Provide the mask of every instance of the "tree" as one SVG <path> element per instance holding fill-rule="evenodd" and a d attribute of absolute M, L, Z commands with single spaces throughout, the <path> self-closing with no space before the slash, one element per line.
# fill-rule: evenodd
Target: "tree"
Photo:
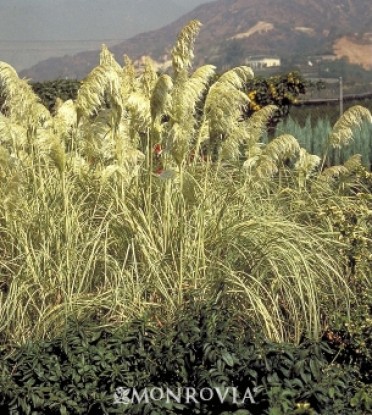
<path fill-rule="evenodd" d="M 292 105 L 296 103 L 298 96 L 306 93 L 306 85 L 305 81 L 298 72 L 291 72 L 287 74 L 269 77 L 270 78 L 256 77 L 245 84 L 245 90 L 248 95 L 250 101 L 245 113 L 245 117 L 249 118 L 254 113 L 264 107 L 270 105 L 274 105 L 278 107 L 268 122 L 268 126 L 272 132 L 280 120 L 288 115 Z"/>

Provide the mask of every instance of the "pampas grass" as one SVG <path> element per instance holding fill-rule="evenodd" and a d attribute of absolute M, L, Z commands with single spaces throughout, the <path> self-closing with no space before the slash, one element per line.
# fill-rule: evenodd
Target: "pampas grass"
<path fill-rule="evenodd" d="M 46 111 L 9 65 L 0 64 L 0 86 L 5 102 L 0 119 L 0 328 L 3 340 L 20 342 L 33 338 L 46 338 L 62 330 L 69 318 L 93 319 L 100 325 L 116 325 L 144 315 L 154 322 L 169 319 L 192 294 L 202 301 L 213 298 L 216 286 L 223 281 L 227 288 L 222 299 L 272 340 L 297 342 L 304 333 L 313 338 L 319 338 L 323 327 L 322 312 L 330 315 L 341 308 L 347 313 L 353 292 L 346 279 L 347 259 L 342 254 L 343 246 L 330 221 L 317 216 L 319 205 L 329 198 L 346 201 L 327 183 L 359 169 L 359 158 L 350 159 L 345 165 L 318 174 L 319 157 L 307 153 L 292 135 L 284 134 L 265 145 L 261 139 L 268 119 L 277 108 L 264 108 L 247 121 L 241 116 L 249 100 L 242 87 L 254 75 L 249 67 L 238 67 L 215 79 L 215 68 L 209 64 L 191 72 L 194 43 L 201 24 L 193 20 L 182 31 L 172 52 L 173 75 L 156 74 L 149 60 L 143 73 L 136 73 L 132 62 L 127 57 L 122 68 L 107 48 L 103 47 L 99 65 L 85 78 L 75 102 L 60 102 L 54 117 Z M 353 128 L 347 117 L 334 128 L 332 143 L 346 142 L 341 129 Z M 368 115 L 363 109 L 352 112 L 354 118 Z M 27 121 L 21 118 L 29 110 Z M 154 153 L 154 144 L 162 150 Z M 208 158 L 200 151 L 209 150 Z"/>

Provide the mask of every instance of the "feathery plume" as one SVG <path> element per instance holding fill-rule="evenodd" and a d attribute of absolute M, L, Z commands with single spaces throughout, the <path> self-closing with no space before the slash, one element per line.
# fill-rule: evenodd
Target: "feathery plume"
<path fill-rule="evenodd" d="M 348 174 L 349 170 L 344 166 L 333 166 L 323 170 L 321 174 L 318 177 L 319 180 L 324 180 L 328 181 Z"/>
<path fill-rule="evenodd" d="M 348 145 L 353 139 L 353 133 L 356 128 L 360 128 L 361 124 L 365 121 L 372 124 L 372 116 L 369 110 L 361 106 L 357 105 L 350 108 L 341 116 L 334 126 L 330 134 L 329 139 L 329 144 L 334 148 L 340 148 Z"/>
<path fill-rule="evenodd" d="M 105 44 L 102 44 L 100 56 L 100 65 L 102 66 L 106 66 L 110 67 L 119 73 L 123 72 L 121 67 L 115 59 L 114 55 L 110 52 Z"/>
<path fill-rule="evenodd" d="M 294 157 L 300 150 L 300 146 L 296 138 L 288 134 L 284 134 L 274 139 L 269 143 L 268 143 L 263 152 L 273 160 L 279 162 L 287 158 Z"/>
<path fill-rule="evenodd" d="M 154 64 L 151 58 L 146 56 L 145 61 L 144 70 L 140 79 L 140 83 L 142 92 L 147 98 L 150 98 L 152 94 L 154 88 L 157 82 L 158 76 L 155 69 Z"/>
<path fill-rule="evenodd" d="M 143 95 L 139 93 L 134 93 L 130 95 L 127 104 L 127 108 L 130 114 L 130 123 L 133 129 L 139 132 L 147 132 L 151 125 L 151 114 L 150 101 Z"/>
<path fill-rule="evenodd" d="M 199 21 L 195 20 L 191 20 L 181 31 L 178 36 L 176 44 L 172 50 L 172 58 L 173 70 L 177 76 L 181 71 L 186 70 L 191 66 L 194 55 L 193 50 L 195 41 L 200 29 L 201 25 Z"/>
<path fill-rule="evenodd" d="M 76 103 L 78 118 L 82 115 L 88 117 L 96 114 L 104 103 L 106 93 L 110 98 L 113 104 L 117 107 L 123 106 L 120 100 L 121 95 L 120 92 L 120 79 L 117 71 L 108 65 L 99 65 L 91 71 L 91 72 L 83 82 L 78 92 Z"/>
<path fill-rule="evenodd" d="M 56 113 L 54 117 L 55 123 L 61 127 L 61 131 L 65 131 L 68 132 L 76 125 L 77 121 L 77 113 L 75 103 L 71 100 L 67 100 L 59 105 L 57 109 Z"/>
<path fill-rule="evenodd" d="M 173 83 L 172 79 L 169 75 L 165 74 L 159 77 L 154 88 L 150 101 L 151 117 L 154 122 L 158 121 L 165 112 L 170 103 L 171 97 L 170 93 L 173 87 Z"/>
<path fill-rule="evenodd" d="M 51 128 L 39 128 L 37 131 L 35 143 L 36 148 L 40 151 L 40 155 L 44 156 L 48 156 L 53 162 L 60 174 L 64 172 L 66 160 L 66 155 L 64 147 L 59 138 L 53 131 Z"/>
<path fill-rule="evenodd" d="M 250 68 L 246 67 L 239 67 L 227 72 L 218 79 L 211 87 L 206 98 L 205 107 L 205 115 L 210 124 L 210 145 L 212 152 L 218 150 L 223 142 L 238 126 L 239 119 L 242 113 L 242 109 L 249 103 L 249 99 L 245 93 L 238 88 L 242 88 L 246 80 L 253 74 Z"/>
<path fill-rule="evenodd" d="M 23 147 L 27 142 L 27 130 L 23 127 L 12 121 L 0 113 L 0 143 L 6 147 L 11 148 L 14 150 L 18 148 Z"/>
<path fill-rule="evenodd" d="M 362 157 L 360 154 L 356 154 L 352 156 L 344 163 L 344 167 L 345 167 L 351 172 L 355 171 L 356 170 L 362 166 Z"/>
<path fill-rule="evenodd" d="M 24 80 L 19 79 L 17 73 L 13 67 L 4 62 L 0 62 L 0 93 L 5 97 L 5 101 L 3 105 L 4 112 L 13 120 L 19 124 L 27 128 L 29 127 L 34 128 L 36 124 L 42 123 L 49 119 L 50 119 L 50 113 L 40 102 L 40 98 L 34 93 L 30 85 Z"/>
<path fill-rule="evenodd" d="M 189 152 L 191 146 L 195 145 L 195 141 L 197 141 L 196 146 L 198 148 L 201 136 L 197 134 L 196 128 L 198 121 L 195 116 L 198 103 L 204 95 L 210 81 L 214 74 L 215 68 L 210 65 L 206 65 L 194 72 L 190 78 L 185 71 L 179 73 L 172 91 L 172 107 L 170 113 L 171 122 L 170 123 L 170 131 L 165 141 L 166 147 L 170 152 L 178 165 L 180 165 Z M 200 126 L 204 122 L 200 120 Z"/>
<path fill-rule="evenodd" d="M 319 166 L 321 159 L 319 156 L 310 154 L 306 151 L 306 149 L 301 148 L 299 153 L 299 157 L 296 163 L 295 164 L 295 170 L 299 172 L 306 178 L 308 178 L 315 168 Z"/>
<path fill-rule="evenodd" d="M 216 67 L 212 65 L 206 65 L 197 69 L 192 75 L 186 82 L 184 88 L 184 104 L 187 112 L 194 114 L 196 107 L 197 102 L 201 99 L 207 88 L 211 80 L 215 74 Z"/>
<path fill-rule="evenodd" d="M 268 105 L 253 113 L 243 124 L 245 128 L 244 129 L 247 145 L 247 151 L 249 151 L 250 147 L 259 141 L 264 133 L 267 131 L 267 124 L 270 119 L 278 109 L 278 107 L 274 105 Z"/>
<path fill-rule="evenodd" d="M 237 89 L 242 89 L 246 83 L 254 77 L 254 74 L 251 68 L 247 66 L 240 66 L 232 69 L 226 72 L 218 79 L 217 83 L 228 83 Z"/>
<path fill-rule="evenodd" d="M 279 169 L 278 168 L 277 162 L 269 156 L 265 154 L 262 154 L 259 158 L 256 169 L 254 171 L 254 175 L 259 178 L 267 178 L 271 177 L 277 173 L 278 173 Z"/>
<path fill-rule="evenodd" d="M 121 85 L 121 96 L 124 102 L 126 102 L 130 95 L 132 93 L 136 91 L 138 86 L 136 76 L 136 71 L 132 60 L 126 55 L 124 55 L 124 67 L 123 67 L 120 79 Z"/>
<path fill-rule="evenodd" d="M 321 158 L 315 155 L 309 154 L 305 149 L 301 148 L 300 150 L 299 157 L 295 165 L 295 169 L 298 173 L 299 186 L 302 187 L 305 185 L 306 181 L 310 176 L 311 174 L 321 162 Z"/>
<path fill-rule="evenodd" d="M 246 154 L 247 158 L 243 163 L 243 167 L 250 175 L 252 172 L 258 164 L 260 159 L 260 157 L 262 154 L 262 145 L 261 145 L 257 143 L 256 144 L 251 146 L 249 150 L 248 154 Z"/>

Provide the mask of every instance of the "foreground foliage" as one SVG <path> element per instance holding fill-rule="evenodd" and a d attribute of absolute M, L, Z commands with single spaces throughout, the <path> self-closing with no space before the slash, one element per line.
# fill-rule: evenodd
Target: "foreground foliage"
<path fill-rule="evenodd" d="M 66 332 L 52 341 L 32 343 L 9 352 L 3 351 L 0 382 L 0 413 L 25 414 L 33 413 L 54 414 L 112 414 L 117 413 L 138 414 L 210 414 L 261 415 L 312 414 L 366 414 L 372 409 L 371 390 L 371 356 L 366 356 L 363 366 L 360 359 L 345 360 L 348 347 L 343 349 L 344 356 L 339 355 L 339 346 L 332 342 L 312 342 L 303 338 L 299 346 L 272 343 L 254 335 L 254 327 L 220 304 L 196 304 L 191 302 L 178 312 L 173 322 L 161 328 L 150 326 L 144 321 L 138 321 L 115 331 L 90 326 L 81 322 L 71 322 Z M 183 393 L 181 402 L 164 399 L 123 404 L 120 388 L 135 388 L 139 391 L 152 387 L 175 390 L 186 386 L 200 392 L 204 388 L 217 388 L 227 392 L 222 404 L 217 395 L 207 401 L 200 399 L 188 402 Z M 232 386 L 237 388 L 240 398 L 234 401 Z M 252 393 L 242 399 L 248 389 Z"/>

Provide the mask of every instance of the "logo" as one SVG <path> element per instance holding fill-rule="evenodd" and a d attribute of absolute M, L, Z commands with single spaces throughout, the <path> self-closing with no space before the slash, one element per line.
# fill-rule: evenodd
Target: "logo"
<path fill-rule="evenodd" d="M 114 396 L 114 404 L 122 404 L 126 405 L 144 403 L 148 404 L 154 401 L 164 401 L 167 403 L 173 402 L 180 403 L 184 402 L 185 404 L 207 402 L 217 398 L 221 404 L 228 402 L 238 405 L 243 405 L 248 401 L 252 404 L 256 403 L 255 398 L 263 389 L 263 387 L 254 388 L 251 392 L 250 388 L 246 388 L 244 395 L 241 395 L 236 387 L 218 387 L 210 388 L 206 387 L 199 390 L 192 387 L 179 387 L 174 390 L 167 388 L 165 389 L 156 387 L 146 388 L 139 391 L 135 388 L 131 388 L 117 387 Z"/>
<path fill-rule="evenodd" d="M 114 394 L 114 404 L 123 404 L 127 405 L 131 403 L 131 399 L 129 398 L 130 392 L 131 390 L 127 388 L 122 387 L 118 387 L 116 390 L 116 392 Z"/>

